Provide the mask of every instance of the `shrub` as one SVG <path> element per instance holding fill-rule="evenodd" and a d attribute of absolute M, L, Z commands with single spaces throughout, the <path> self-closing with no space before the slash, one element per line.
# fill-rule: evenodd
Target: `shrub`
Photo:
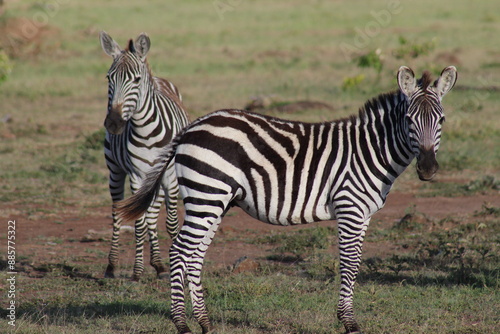
<path fill-rule="evenodd" d="M 5 81 L 6 81 L 9 75 L 12 70 L 12 64 L 7 54 L 2 50 L 0 50 L 0 84 Z"/>
<path fill-rule="evenodd" d="M 364 81 L 365 77 L 363 74 L 359 74 L 359 75 L 352 77 L 347 77 L 343 79 L 342 88 L 344 91 L 356 88 Z"/>
<path fill-rule="evenodd" d="M 408 58 L 406 57 L 416 58 L 423 55 L 427 55 L 436 48 L 436 40 L 432 39 L 431 41 L 420 43 L 411 43 L 404 37 L 400 36 L 399 39 L 400 47 L 394 50 L 393 54 L 397 59 Z"/>
<path fill-rule="evenodd" d="M 356 59 L 358 67 L 363 68 L 373 68 L 378 72 L 376 73 L 381 73 L 383 66 L 383 55 L 382 57 L 381 49 L 377 49 L 375 50 L 369 52 L 369 53 L 362 55 Z"/>

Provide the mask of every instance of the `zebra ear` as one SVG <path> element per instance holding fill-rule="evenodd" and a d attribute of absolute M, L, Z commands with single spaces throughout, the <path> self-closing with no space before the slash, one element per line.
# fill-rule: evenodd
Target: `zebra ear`
<path fill-rule="evenodd" d="M 100 34 L 100 41 L 102 48 L 106 54 L 114 58 L 116 58 L 121 52 L 122 51 L 118 44 L 113 40 L 111 36 L 106 33 L 105 31 L 101 31 Z"/>
<path fill-rule="evenodd" d="M 135 51 L 143 61 L 144 61 L 149 50 L 151 45 L 150 38 L 145 33 L 141 33 L 137 38 L 135 42 L 134 43 L 134 49 Z"/>
<path fill-rule="evenodd" d="M 437 94 L 441 100 L 444 96 L 446 94 L 453 88 L 457 80 L 458 74 L 456 68 L 453 66 L 447 66 L 442 72 L 440 76 L 436 81 L 435 86 L 434 84 Z"/>
<path fill-rule="evenodd" d="M 415 90 L 417 86 L 417 82 L 415 78 L 414 72 L 408 67 L 404 66 L 401 66 L 398 72 L 397 78 L 399 87 L 402 92 L 408 97 L 410 97 Z"/>

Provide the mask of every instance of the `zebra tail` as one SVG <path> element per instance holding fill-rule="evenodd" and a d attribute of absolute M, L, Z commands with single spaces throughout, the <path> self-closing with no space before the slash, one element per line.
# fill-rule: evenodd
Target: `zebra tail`
<path fill-rule="evenodd" d="M 148 209 L 156 197 L 162 184 L 162 179 L 170 164 L 175 156 L 176 151 L 180 138 L 184 132 L 183 131 L 178 135 L 166 146 L 164 151 L 158 160 L 160 160 L 147 175 L 138 191 L 130 197 L 124 200 L 114 203 L 113 207 L 118 218 L 121 218 L 126 221 L 134 221 L 142 217 Z"/>

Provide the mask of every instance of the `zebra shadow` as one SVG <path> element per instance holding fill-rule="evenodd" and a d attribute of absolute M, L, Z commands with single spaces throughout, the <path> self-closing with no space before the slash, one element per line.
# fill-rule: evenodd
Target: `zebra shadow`
<path fill-rule="evenodd" d="M 500 275 L 500 268 L 495 268 L 483 266 L 467 266 L 452 264 L 444 264 L 433 266 L 427 262 L 426 265 L 419 266 L 414 263 L 407 263 L 403 261 L 396 263 L 389 263 L 378 258 L 367 258 L 356 280 L 361 284 L 366 283 L 389 284 L 400 284 L 418 286 L 424 287 L 429 286 L 442 286 L 446 287 L 459 285 L 463 285 L 480 288 L 485 287 L 494 287 L 498 284 L 497 280 Z"/>
<path fill-rule="evenodd" d="M 87 304 L 79 302 L 72 304 L 71 302 L 57 303 L 51 302 L 46 305 L 39 303 L 20 306 L 17 312 L 17 318 L 21 324 L 31 324 L 27 327 L 35 325 L 42 328 L 50 328 L 53 326 L 74 326 L 78 327 L 85 326 L 85 323 L 94 324 L 102 323 L 107 326 L 111 326 L 118 330 L 121 328 L 127 328 L 140 326 L 139 322 L 144 321 L 139 319 L 147 319 L 152 323 L 170 324 L 164 319 L 170 319 L 169 303 L 157 301 L 153 302 L 149 301 L 144 301 L 130 300 L 128 297 L 127 300 L 105 302 L 93 301 Z"/>

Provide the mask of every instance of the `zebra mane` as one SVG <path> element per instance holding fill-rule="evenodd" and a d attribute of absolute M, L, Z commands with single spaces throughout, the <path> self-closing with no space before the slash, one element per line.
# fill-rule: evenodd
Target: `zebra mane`
<path fill-rule="evenodd" d="M 369 118 L 367 114 L 375 112 L 381 108 L 388 112 L 388 105 L 395 103 L 397 101 L 405 100 L 402 94 L 399 90 L 395 90 L 387 93 L 383 93 L 378 96 L 367 101 L 359 110 L 358 115 L 351 115 L 348 119 L 352 122 L 358 119 L 363 122 Z M 424 71 L 421 78 L 419 79 L 417 83 L 424 92 L 430 85 L 434 83 L 431 73 L 428 71 Z"/>
<path fill-rule="evenodd" d="M 348 120 L 354 123 L 354 122 L 358 120 L 364 123 L 370 121 L 368 120 L 373 118 L 368 115 L 378 112 L 378 110 L 383 109 L 387 112 L 393 107 L 400 101 L 404 100 L 404 98 L 399 90 L 394 90 L 394 91 L 383 93 L 371 99 L 367 100 L 363 106 L 359 109 L 358 114 L 354 114 L 346 118 L 345 120 Z"/>
<path fill-rule="evenodd" d="M 425 91 L 429 86 L 433 82 L 431 74 L 429 71 L 424 71 L 422 77 L 418 82 L 421 89 Z"/>
<path fill-rule="evenodd" d="M 128 43 L 127 46 L 122 52 L 122 54 L 126 54 L 128 53 L 132 54 L 139 59 L 141 58 L 136 54 L 137 52 L 134 47 L 134 42 L 131 38 Z M 146 66 L 147 70 L 151 77 L 152 79 L 153 75 L 153 74 L 147 58 L 144 59 L 144 63 Z"/>

